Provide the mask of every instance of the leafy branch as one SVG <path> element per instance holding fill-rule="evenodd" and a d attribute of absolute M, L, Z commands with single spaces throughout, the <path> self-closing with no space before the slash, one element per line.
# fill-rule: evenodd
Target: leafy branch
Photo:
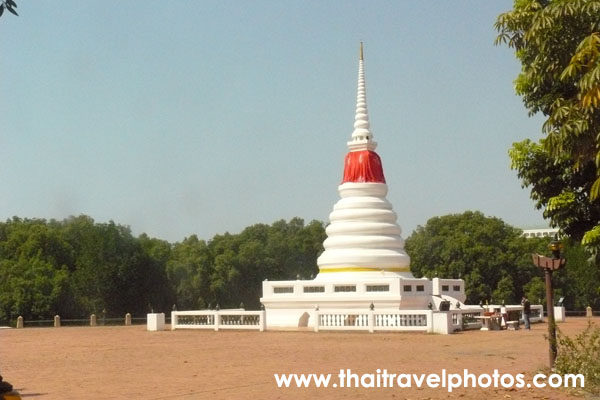
<path fill-rule="evenodd" d="M 1 0 L 0 9 L 0 16 L 2 16 L 4 12 L 5 9 L 16 16 L 18 16 L 18 14 L 15 9 L 17 8 L 17 5 L 14 0 Z"/>

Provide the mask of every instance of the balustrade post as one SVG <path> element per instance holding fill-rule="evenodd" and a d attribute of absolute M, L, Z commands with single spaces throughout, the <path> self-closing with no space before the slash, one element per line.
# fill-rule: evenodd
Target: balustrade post
<path fill-rule="evenodd" d="M 171 314 L 171 330 L 175 330 L 178 322 L 178 317 L 176 311 L 172 311 Z"/>
<path fill-rule="evenodd" d="M 368 324 L 369 332 L 372 333 L 374 332 L 375 324 L 375 315 L 374 310 L 369 310 L 368 315 Z"/>
<path fill-rule="evenodd" d="M 266 312 L 267 311 L 263 310 L 259 312 L 259 331 L 263 332 L 264 331 L 266 330 Z"/>
<path fill-rule="evenodd" d="M 432 333 L 434 332 L 433 319 L 433 312 L 432 310 L 428 310 L 426 315 L 427 321 L 427 333 Z"/>
<path fill-rule="evenodd" d="M 219 327 L 221 322 L 221 315 L 220 315 L 218 310 L 214 312 L 214 324 L 215 328 L 214 329 L 215 331 L 219 331 Z"/>
<path fill-rule="evenodd" d="M 312 311 L 311 315 L 313 318 L 314 323 L 313 324 L 313 331 L 315 332 L 319 332 L 320 320 L 319 306 L 317 305 L 316 305 L 313 312 Z"/>

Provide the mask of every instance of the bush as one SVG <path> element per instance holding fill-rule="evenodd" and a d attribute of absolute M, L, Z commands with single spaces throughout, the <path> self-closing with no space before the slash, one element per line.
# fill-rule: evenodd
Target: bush
<path fill-rule="evenodd" d="M 583 374 L 585 378 L 585 390 L 591 392 L 600 393 L 600 329 L 589 322 L 587 329 L 573 338 L 564 335 L 557 328 L 557 339 L 558 353 L 555 365 L 556 372 L 562 375 L 567 374 Z"/>

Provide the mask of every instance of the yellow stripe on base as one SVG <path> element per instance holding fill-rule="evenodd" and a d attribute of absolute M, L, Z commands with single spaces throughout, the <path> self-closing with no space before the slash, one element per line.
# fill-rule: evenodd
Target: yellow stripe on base
<path fill-rule="evenodd" d="M 342 268 L 320 268 L 320 273 L 346 272 L 404 272 L 410 272 L 410 268 L 408 267 L 381 268 L 359 267 L 346 267 Z"/>

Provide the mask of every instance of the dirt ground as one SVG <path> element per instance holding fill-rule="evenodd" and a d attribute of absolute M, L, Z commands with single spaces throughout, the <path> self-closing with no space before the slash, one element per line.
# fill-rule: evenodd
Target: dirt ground
<path fill-rule="evenodd" d="M 581 398 L 581 393 L 569 393 L 562 389 L 495 389 L 461 388 L 449 393 L 443 388 L 298 388 L 277 388 L 273 374 L 292 373 L 332 374 L 335 383 L 340 369 L 351 369 L 352 373 L 369 374 L 385 369 L 390 373 L 442 373 L 442 368 L 451 373 L 462 373 L 466 367 L 473 374 L 492 374 L 496 368 L 501 373 L 524 373 L 530 379 L 548 361 L 548 347 L 544 337 L 547 324 L 534 324 L 531 331 L 472 331 L 450 335 L 437 335 L 417 333 L 292 332 L 212 331 L 187 330 L 147 332 L 144 326 L 118 327 L 81 327 L 0 329 L 0 373 L 20 391 L 24 399 L 230 399 L 481 399 L 548 399 Z M 571 318 L 559 326 L 566 333 L 571 335 L 584 330 L 588 323 L 586 318 Z M 600 318 L 593 318 L 594 325 L 600 325 Z"/>

